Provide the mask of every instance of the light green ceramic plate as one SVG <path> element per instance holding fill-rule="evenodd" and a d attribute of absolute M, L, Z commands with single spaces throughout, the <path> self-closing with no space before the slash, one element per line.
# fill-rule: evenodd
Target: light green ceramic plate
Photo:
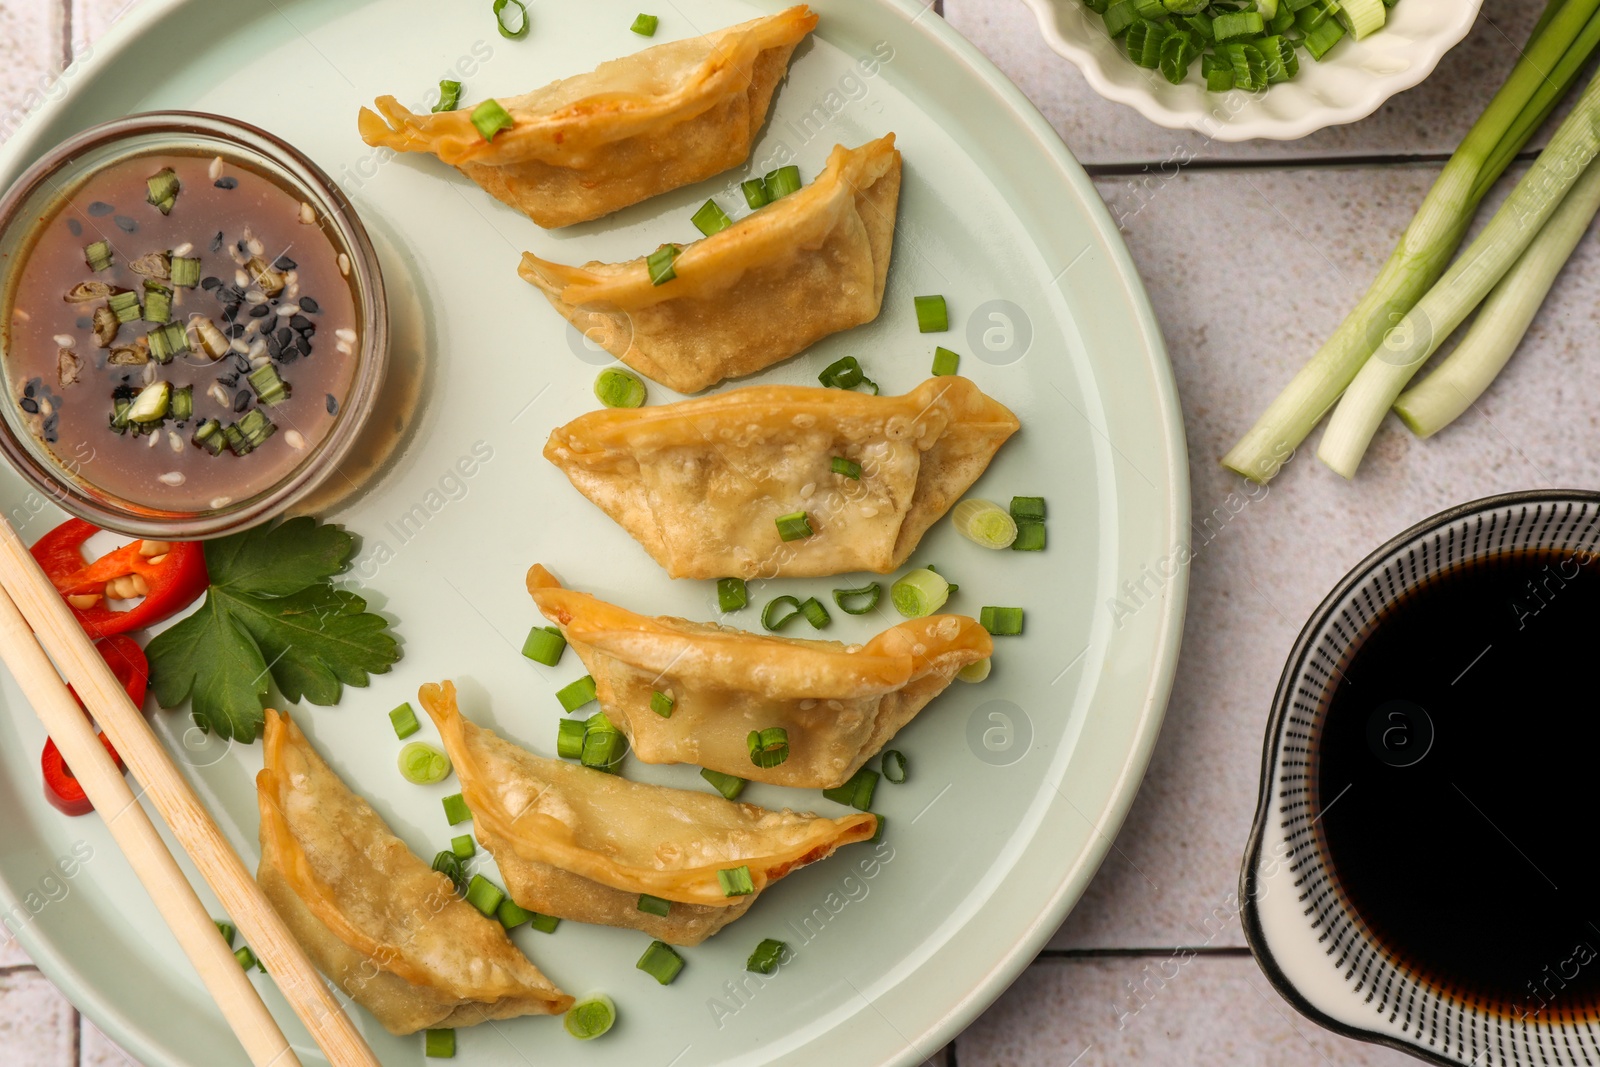
<path fill-rule="evenodd" d="M 382 92 L 415 104 L 441 76 L 461 79 L 467 100 L 522 91 L 648 44 L 628 31 L 640 0 L 532 4 L 532 34 L 518 42 L 498 36 L 488 2 L 281 0 L 264 4 L 145 0 L 64 82 L 65 91 L 0 151 L 0 185 L 53 143 L 91 124 L 138 110 L 190 108 L 238 116 L 290 139 L 339 179 L 380 244 L 400 346 L 432 359 L 417 435 L 379 485 L 335 517 L 365 538 L 349 580 L 396 620 L 405 656 L 395 671 L 329 709 L 299 708 L 297 718 L 332 763 L 421 855 L 448 844 L 439 798 L 456 787 L 417 788 L 399 778 L 387 712 L 428 680 L 457 679 L 468 715 L 553 755 L 558 686 L 582 673 L 575 657 L 539 670 L 517 651 L 536 614 L 522 584 L 528 565 L 542 561 L 572 585 L 645 612 L 715 617 L 714 583 L 674 582 L 538 455 L 549 429 L 594 406 L 590 386 L 605 357 L 587 348 L 514 271 L 523 249 L 562 261 L 616 260 L 695 234 L 688 217 L 709 195 L 733 210 L 739 181 L 786 149 L 812 177 L 835 142 L 853 145 L 893 130 L 906 160 L 899 228 L 882 316 L 760 375 L 760 381 L 810 383 L 829 361 L 854 353 L 887 392 L 902 392 L 926 377 L 935 343 L 962 353 L 961 371 L 1018 413 L 1024 426 L 976 488 L 988 497 L 1047 496 L 1050 544 L 1044 554 L 988 553 L 939 525 L 917 554 L 961 584 L 950 609 L 976 614 L 984 603 L 1026 607 L 1026 635 L 1001 639 L 989 681 L 952 687 L 896 740 L 912 764 L 908 783 L 878 787 L 889 843 L 873 867 L 870 846 L 854 846 L 783 881 L 734 926 L 686 955 L 688 967 L 670 988 L 635 970 L 643 935 L 565 923 L 553 937 L 523 928 L 514 939 L 567 991 L 612 993 L 622 1021 L 604 1040 L 580 1045 L 549 1018 L 527 1019 L 461 1032 L 458 1062 L 477 1065 L 911 1064 L 934 1052 L 1001 992 L 1058 925 L 1104 856 L 1142 777 L 1169 692 L 1185 595 L 1186 462 L 1174 386 L 1157 327 L 1127 254 L 1091 184 L 1027 101 L 932 11 L 905 1 L 819 0 L 820 29 L 799 51 L 748 168 L 567 231 L 545 233 L 431 158 L 385 159 L 356 137 L 355 110 Z M 7 678 L 0 696 L 0 873 L 8 918 L 30 953 L 92 1019 L 147 1064 L 217 1067 L 245 1060 L 99 822 L 61 817 L 42 799 L 37 758 L 45 737 Z M 153 720 L 248 863 L 258 856 L 253 780 L 260 748 L 203 744 L 183 713 L 155 711 Z M 779 6 L 726 0 L 663 3 L 657 42 L 735 23 Z M 8 475 L 0 479 L 0 504 L 30 541 L 58 519 Z M 745 977 L 744 958 L 766 936 L 788 940 L 798 958 L 766 984 Z M 384 1064 L 421 1064 L 421 1040 L 393 1038 L 355 1011 Z M 953 329 L 937 337 L 916 332 L 912 295 L 945 294 Z M 818 794 L 753 786 L 744 797 L 765 805 L 837 810 Z M 867 578 L 771 582 L 753 597 L 817 594 Z M 628 775 L 704 789 L 693 767 L 644 767 L 631 759 Z M 895 619 L 836 615 L 828 635 L 859 641 Z M 264 976 L 265 996 L 309 1064 L 322 1061 Z M 75 848 L 93 855 L 69 881 L 51 872 Z M 462 480 L 455 461 L 476 452 L 490 457 Z"/>

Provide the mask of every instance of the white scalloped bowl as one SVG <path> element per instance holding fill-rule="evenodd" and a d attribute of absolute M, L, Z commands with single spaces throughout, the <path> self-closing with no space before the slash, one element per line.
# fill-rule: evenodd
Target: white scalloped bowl
<path fill-rule="evenodd" d="M 1173 129 L 1191 129 L 1221 141 L 1298 139 L 1325 127 L 1357 121 L 1371 114 L 1393 95 L 1418 84 L 1432 72 L 1443 55 L 1466 36 L 1475 19 L 1482 0 L 1402 0 L 1389 10 L 1386 27 L 1359 42 L 1347 36 L 1319 63 L 1302 50 L 1299 76 L 1259 93 L 1208 93 L 1196 72 L 1182 85 L 1173 85 L 1158 73 L 1130 62 L 1119 41 L 1107 35 L 1101 16 L 1085 8 L 1080 0 L 1024 0 L 1036 14 L 1046 40 L 1054 50 L 1076 65 L 1096 92 L 1107 99 L 1133 107 L 1153 123 Z"/>

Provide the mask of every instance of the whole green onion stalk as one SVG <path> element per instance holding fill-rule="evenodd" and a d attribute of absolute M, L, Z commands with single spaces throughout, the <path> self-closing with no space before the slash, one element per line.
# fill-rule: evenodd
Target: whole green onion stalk
<path fill-rule="evenodd" d="M 1484 302 L 1471 327 L 1455 350 L 1420 384 L 1402 393 L 1393 409 L 1416 435 L 1428 438 L 1463 414 L 1483 393 L 1513 355 L 1554 282 L 1600 208 L 1600 165 L 1590 165 L 1534 240 Z"/>
<path fill-rule="evenodd" d="M 1600 77 L 1592 81 L 1542 153 L 1480 235 L 1386 337 L 1374 358 L 1369 358 L 1345 390 L 1316 454 L 1325 464 L 1348 479 L 1353 476 L 1379 424 L 1404 387 L 1438 347 L 1485 298 L 1523 254 L 1600 150 Z"/>
<path fill-rule="evenodd" d="M 1221 462 L 1251 480 L 1268 482 L 1338 399 L 1389 332 L 1440 277 L 1463 238 L 1477 204 L 1569 87 L 1600 35 L 1600 0 L 1553 0 L 1510 75 L 1449 160 L 1369 290 L 1330 337 Z"/>

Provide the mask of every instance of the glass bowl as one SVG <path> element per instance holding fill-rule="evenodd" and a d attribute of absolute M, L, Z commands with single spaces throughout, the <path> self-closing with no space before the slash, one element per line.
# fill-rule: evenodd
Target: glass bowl
<path fill-rule="evenodd" d="M 0 198 L 0 278 L 5 278 L 0 337 L 9 341 L 15 279 L 41 229 L 92 175 L 132 158 L 156 154 L 221 156 L 226 162 L 270 178 L 311 206 L 335 252 L 347 256 L 358 334 L 353 375 L 330 428 L 285 475 L 264 488 L 205 510 L 172 510 L 157 500 L 131 500 L 96 485 L 36 437 L 21 406 L 6 353 L 6 387 L 0 400 L 0 449 L 12 466 L 36 491 L 68 512 L 101 527 L 133 536 L 169 540 L 194 540 L 221 536 L 261 523 L 287 511 L 329 482 L 360 439 L 382 389 L 389 357 L 389 323 L 382 271 L 365 227 L 332 179 L 293 146 L 257 127 L 218 115 L 177 111 L 136 114 L 90 128 L 55 147 L 29 169 Z"/>

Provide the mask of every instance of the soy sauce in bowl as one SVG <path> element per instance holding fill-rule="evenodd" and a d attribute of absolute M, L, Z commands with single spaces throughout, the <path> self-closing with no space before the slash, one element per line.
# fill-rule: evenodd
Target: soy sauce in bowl
<path fill-rule="evenodd" d="M 1600 1014 L 1600 875 L 1587 832 L 1600 788 L 1600 714 L 1591 677 L 1600 651 L 1600 557 L 1584 552 L 1527 550 L 1484 557 L 1429 578 L 1380 614 L 1340 668 L 1318 736 L 1312 740 L 1318 836 L 1340 889 L 1375 941 L 1413 973 L 1449 995 L 1525 1022 Z"/>

